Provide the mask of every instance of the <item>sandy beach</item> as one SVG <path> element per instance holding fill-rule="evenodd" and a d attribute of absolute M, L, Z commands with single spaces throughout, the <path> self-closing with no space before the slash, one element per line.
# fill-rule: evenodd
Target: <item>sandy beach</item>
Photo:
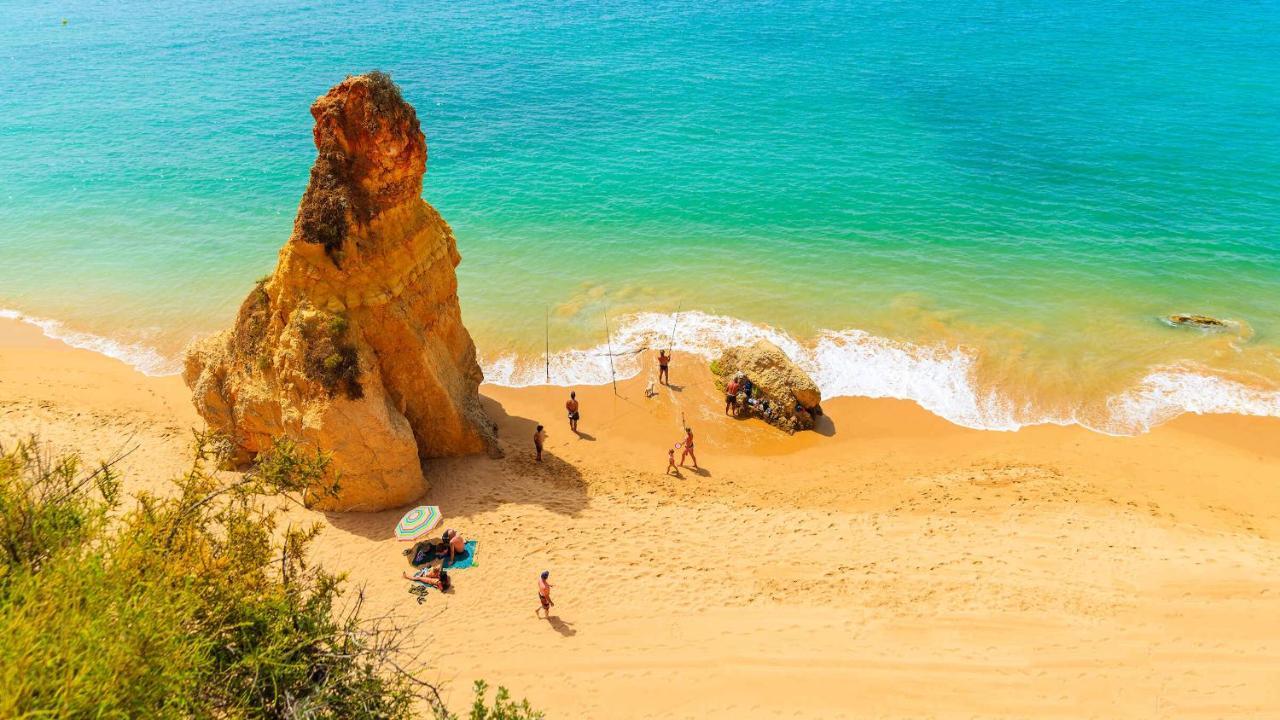
<path fill-rule="evenodd" d="M 369 609 L 417 622 L 429 676 L 445 681 L 454 704 L 464 704 L 476 677 L 528 698 L 550 718 L 937 717 L 1265 717 L 1280 713 L 1280 419 L 1187 415 L 1138 437 L 1109 437 L 1075 427 L 1036 427 L 1008 433 L 960 429 L 904 401 L 838 399 L 824 405 L 828 417 L 815 432 L 787 436 L 757 421 L 726 418 L 705 364 L 677 355 L 669 387 L 646 399 L 648 373 L 613 387 L 577 388 L 582 407 L 581 438 L 569 432 L 562 408 L 567 389 L 482 387 L 485 407 L 498 426 L 504 458 L 472 457 L 431 462 L 427 503 L 440 505 L 450 526 L 479 542 L 476 567 L 455 573 L 456 591 L 416 604 L 399 575 L 408 565 L 390 531 L 404 509 L 368 514 L 289 513 L 291 521 L 325 523 L 314 556 L 366 589 Z M 200 423 L 180 377 L 144 377 L 123 363 L 46 338 L 31 326 L 0 320 L 0 443 L 34 432 L 55 448 L 79 450 L 87 461 L 132 448 L 123 464 L 128 488 L 159 487 L 184 466 L 191 429 Z M 666 449 L 680 438 L 682 418 L 695 430 L 700 470 L 665 477 Z M 535 579 L 550 569 L 556 606 L 550 621 L 536 619 Z M 531 438 L 536 422 L 550 430 L 546 463 L 534 463 Z"/>

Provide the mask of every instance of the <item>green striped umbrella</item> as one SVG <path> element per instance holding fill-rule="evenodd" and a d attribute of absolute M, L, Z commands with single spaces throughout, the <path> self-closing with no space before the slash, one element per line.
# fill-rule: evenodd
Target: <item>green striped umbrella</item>
<path fill-rule="evenodd" d="M 412 542 L 427 534 L 441 522 L 442 516 L 438 506 L 420 506 L 411 510 L 400 520 L 395 529 L 394 533 L 398 540 Z"/>

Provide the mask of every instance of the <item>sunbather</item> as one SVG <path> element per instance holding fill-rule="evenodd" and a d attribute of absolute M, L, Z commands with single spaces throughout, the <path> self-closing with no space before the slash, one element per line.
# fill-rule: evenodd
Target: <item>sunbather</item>
<path fill-rule="evenodd" d="M 406 572 L 402 574 L 404 579 L 441 589 L 441 568 L 435 565 L 421 569 L 411 576 Z"/>
<path fill-rule="evenodd" d="M 444 532 L 443 539 L 447 547 L 447 564 L 452 564 L 457 555 L 465 552 L 465 539 L 455 530 L 449 529 Z"/>

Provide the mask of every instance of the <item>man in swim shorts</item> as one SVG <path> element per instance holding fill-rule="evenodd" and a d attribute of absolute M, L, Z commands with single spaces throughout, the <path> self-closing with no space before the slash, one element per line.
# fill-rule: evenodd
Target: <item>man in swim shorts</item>
<path fill-rule="evenodd" d="M 539 610 L 549 616 L 549 609 L 555 605 L 551 599 L 550 592 L 551 586 L 548 581 L 549 571 L 543 571 L 540 576 L 538 582 L 538 592 L 540 607 L 534 611 L 537 618 Z"/>
<path fill-rule="evenodd" d="M 566 403 L 566 408 L 568 415 L 569 424 L 572 432 L 578 433 L 577 426 L 580 418 L 579 407 L 579 403 L 576 398 L 576 392 L 571 391 L 570 398 Z"/>
<path fill-rule="evenodd" d="M 669 384 L 669 364 L 672 357 L 664 350 L 660 350 L 658 358 L 659 370 L 659 381 L 665 384 Z"/>

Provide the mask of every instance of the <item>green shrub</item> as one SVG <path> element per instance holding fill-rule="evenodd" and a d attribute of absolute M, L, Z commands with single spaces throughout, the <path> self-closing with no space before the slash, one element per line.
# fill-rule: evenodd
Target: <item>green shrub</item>
<path fill-rule="evenodd" d="M 332 395 L 342 391 L 349 399 L 363 398 L 363 388 L 359 381 L 360 373 L 358 352 L 348 338 L 349 320 L 341 313 L 317 318 L 309 318 L 303 329 L 306 346 L 304 358 L 304 368 L 308 377 L 319 382 Z"/>
<path fill-rule="evenodd" d="M 163 495 L 142 493 L 129 508 L 120 503 L 118 478 L 110 463 L 86 472 L 74 456 L 51 456 L 31 440 L 0 451 L 0 683 L 0 717 L 297 718 L 401 718 L 423 707 L 437 717 L 449 716 L 432 687 L 405 674 L 394 664 L 401 637 L 398 629 L 360 619 L 360 596 L 340 607 L 343 577 L 306 563 L 306 549 L 319 527 L 277 527 L 279 516 L 264 506 L 263 494 L 315 493 L 328 458 L 307 453 L 285 440 L 260 456 L 254 470 L 239 476 L 208 471 L 227 444 L 199 437 L 192 467 Z M 489 713 L 485 718 L 527 717 Z"/>

